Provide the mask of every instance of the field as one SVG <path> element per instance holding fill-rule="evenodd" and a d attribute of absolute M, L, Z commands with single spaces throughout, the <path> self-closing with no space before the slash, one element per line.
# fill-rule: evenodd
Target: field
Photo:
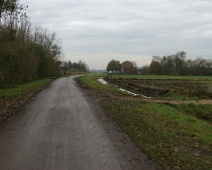
<path fill-rule="evenodd" d="M 88 74 L 90 72 L 86 71 L 83 71 L 73 70 L 69 70 L 65 72 L 65 76 L 78 75 Z"/>
<path fill-rule="evenodd" d="M 138 94 L 140 94 L 144 95 L 148 97 L 172 99 L 178 99 L 182 100 L 191 99 L 212 99 L 212 77 L 194 77 L 184 76 L 186 77 L 180 76 L 157 76 L 153 75 L 149 76 L 129 75 L 118 75 L 120 76 L 114 75 L 116 76 L 110 76 L 106 78 L 105 79 L 109 82 L 123 88 Z"/>
<path fill-rule="evenodd" d="M 103 109 L 117 124 L 136 144 L 147 156 L 157 163 L 158 167 L 162 169 L 210 169 L 212 166 L 212 130 L 211 126 L 212 120 L 212 104 L 204 104 L 212 102 L 210 89 L 212 85 L 212 77 L 186 77 L 164 76 L 150 76 L 130 75 L 88 75 L 90 76 L 80 77 L 80 80 L 84 88 L 90 89 Z M 116 88 L 103 85 L 97 82 L 97 80 L 100 76 L 104 76 L 105 80 L 120 87 L 139 94 L 148 95 L 152 99 L 146 99 L 141 96 L 134 96 L 124 93 Z"/>

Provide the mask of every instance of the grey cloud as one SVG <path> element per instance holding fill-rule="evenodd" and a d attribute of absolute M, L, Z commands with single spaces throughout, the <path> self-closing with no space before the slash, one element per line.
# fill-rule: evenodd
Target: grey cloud
<path fill-rule="evenodd" d="M 65 54 L 67 58 L 74 59 L 73 53 L 77 53 L 81 56 L 87 56 L 89 61 L 92 55 L 102 57 L 102 62 L 105 55 L 102 53 L 112 54 L 123 54 L 119 56 L 147 56 L 151 59 L 152 55 L 163 55 L 172 54 L 180 50 L 184 50 L 192 57 L 201 56 L 207 58 L 211 58 L 212 49 L 210 48 L 212 44 L 212 26 L 211 22 L 212 14 L 212 0 L 63 0 L 59 1 L 53 0 L 28 0 L 29 8 L 27 12 L 30 17 L 33 24 L 39 25 L 46 27 L 52 31 L 56 32 L 63 42 Z M 102 65 L 106 64 L 103 62 Z"/>

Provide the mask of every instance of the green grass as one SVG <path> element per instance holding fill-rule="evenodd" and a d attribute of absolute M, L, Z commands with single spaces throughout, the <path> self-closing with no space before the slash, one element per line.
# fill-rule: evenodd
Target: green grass
<path fill-rule="evenodd" d="M 97 80 L 99 80 L 97 79 L 106 75 L 102 74 L 89 74 L 91 75 L 81 76 L 79 78 L 80 82 L 85 86 L 92 89 L 108 90 L 109 90 L 110 92 L 111 88 L 105 85 L 100 84 Z"/>
<path fill-rule="evenodd" d="M 127 102 L 115 101 L 106 101 L 102 102 L 102 106 L 125 132 L 129 135 L 134 142 L 153 160 L 163 169 L 175 169 L 179 168 L 184 169 L 209 169 L 212 165 L 211 151 L 212 137 L 212 130 L 210 124 L 207 123 L 193 116 L 183 114 L 173 107 L 167 105 L 161 104 L 151 103 Z"/>
<path fill-rule="evenodd" d="M 0 89 L 0 99 L 10 98 L 14 98 L 23 96 L 28 94 L 29 92 L 30 94 L 30 91 L 43 86 L 48 84 L 52 82 L 52 79 L 44 79 L 42 80 L 34 81 L 26 84 L 18 85 L 17 86 L 12 88 Z"/>
<path fill-rule="evenodd" d="M 156 162 L 161 169 L 211 169 L 212 165 L 212 141 L 211 114 L 212 106 L 210 105 L 194 104 L 180 104 L 176 105 L 144 102 L 140 101 L 134 101 L 126 97 L 118 99 L 111 96 L 110 100 L 106 99 L 101 102 L 101 106 L 130 137 L 141 149 L 146 155 Z M 112 90 L 110 87 L 104 87 L 96 81 L 98 75 L 92 75 L 88 77 L 86 76 L 82 78 L 82 82 L 86 84 L 86 87 L 93 89 L 97 89 L 104 94 Z M 146 79 L 173 79 L 174 76 L 141 76 L 134 75 L 134 78 L 142 78 L 146 77 Z M 183 77 L 185 79 L 189 79 L 212 80 L 211 77 Z M 170 94 L 166 97 L 174 98 L 175 100 L 179 98 L 183 99 L 181 95 L 177 96 L 174 94 Z M 112 75 L 112 77 L 128 77 L 133 78 L 133 75 Z M 183 79 L 181 77 L 176 76 L 176 78 Z"/>
<path fill-rule="evenodd" d="M 212 81 L 212 76 L 178 76 L 162 75 L 122 75 L 118 74 L 120 75 L 109 75 L 111 79 L 112 78 L 129 78 L 144 79 L 185 79 L 200 80 L 205 81 L 203 80 L 208 80 Z"/>
<path fill-rule="evenodd" d="M 189 98 L 186 96 L 181 95 L 173 92 L 172 91 L 168 92 L 165 96 L 164 99 L 167 99 L 170 100 L 168 99 L 173 100 L 171 99 L 178 100 L 182 100 L 191 99 L 191 98 Z M 195 98 L 192 98 L 192 100 L 193 99 Z"/>
<path fill-rule="evenodd" d="M 50 84 L 53 80 L 54 79 L 44 79 L 42 80 L 34 81 L 29 83 L 18 85 L 12 88 L 0 89 L 0 122 L 1 122 L 6 119 L 16 110 L 22 105 L 26 102 L 39 91 L 44 87 Z"/>
<path fill-rule="evenodd" d="M 212 123 L 212 105 L 200 105 L 191 103 L 189 104 L 184 104 L 178 105 L 176 106 L 180 112 L 181 112 L 188 115 L 192 115 L 198 118 L 199 119 L 201 119 L 208 122 Z"/>
<path fill-rule="evenodd" d="M 99 90 L 104 92 L 116 94 L 125 94 L 129 95 L 128 93 L 119 91 L 118 89 L 110 87 L 106 85 L 104 85 L 98 82 L 98 78 L 106 76 L 105 74 L 89 74 L 91 75 L 81 76 L 79 78 L 80 82 L 86 87 L 95 90 L 93 89 L 98 90 Z"/>

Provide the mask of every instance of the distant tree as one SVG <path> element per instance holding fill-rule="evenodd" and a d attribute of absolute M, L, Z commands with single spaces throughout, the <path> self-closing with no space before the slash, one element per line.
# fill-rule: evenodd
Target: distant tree
<path fill-rule="evenodd" d="M 79 66 L 78 63 L 74 62 L 73 61 L 72 68 L 73 69 L 79 70 Z"/>
<path fill-rule="evenodd" d="M 68 69 L 68 65 L 67 61 L 64 61 L 62 64 L 63 68 L 63 72 L 64 70 L 66 72 L 69 68 Z"/>
<path fill-rule="evenodd" d="M 72 65 L 71 61 L 68 61 L 67 66 L 68 70 L 72 69 Z"/>
<path fill-rule="evenodd" d="M 161 74 L 161 58 L 158 56 L 153 56 L 149 69 L 150 73 L 153 74 Z"/>
<path fill-rule="evenodd" d="M 176 70 L 175 56 L 173 55 L 169 55 L 171 56 L 167 56 L 167 60 L 166 69 L 167 70 L 166 74 L 169 75 L 178 75 L 178 74 Z"/>
<path fill-rule="evenodd" d="M 174 56 L 175 56 L 175 68 L 178 75 L 185 75 L 185 62 L 186 64 L 185 60 L 186 56 L 186 52 L 182 51 L 179 51 L 181 52 L 177 52 Z"/>
<path fill-rule="evenodd" d="M 89 71 L 89 67 L 86 63 L 85 66 L 86 71 Z"/>
<path fill-rule="evenodd" d="M 81 59 L 78 63 L 79 67 L 79 70 L 82 71 L 86 71 L 86 66 L 85 62 L 82 62 Z"/>
<path fill-rule="evenodd" d="M 207 60 L 200 57 L 199 57 L 194 60 L 187 60 L 186 57 L 186 52 L 182 51 L 175 53 L 174 55 L 164 56 L 161 58 L 158 56 L 153 56 L 152 61 L 149 67 L 149 70 L 151 74 L 156 74 L 175 75 L 212 75 L 212 62 L 211 60 Z"/>
<path fill-rule="evenodd" d="M 136 68 L 135 67 L 135 62 L 134 62 L 127 60 L 128 61 L 124 61 L 122 64 L 123 72 L 126 73 L 133 73 Z"/>
<path fill-rule="evenodd" d="M 114 73 L 121 73 L 122 66 L 120 62 L 121 61 L 116 60 L 113 60 L 109 61 L 109 62 L 106 69 L 108 72 L 111 71 Z"/>
<path fill-rule="evenodd" d="M 207 74 L 208 76 L 212 76 L 212 59 L 208 59 L 210 60 L 207 60 L 207 67 L 208 71 Z"/>
<path fill-rule="evenodd" d="M 144 66 L 138 69 L 140 74 L 147 75 L 145 74 L 149 74 L 149 68 L 150 70 L 149 66 L 145 65 L 147 66 Z"/>
<path fill-rule="evenodd" d="M 132 72 L 135 73 L 139 72 L 138 71 L 137 63 L 134 61 L 132 61 L 133 65 L 134 68 Z"/>
<path fill-rule="evenodd" d="M 89 71 L 89 69 L 88 65 L 84 62 L 83 63 L 80 59 L 78 63 L 77 62 L 73 62 L 73 63 L 70 61 L 63 61 L 61 65 L 61 69 L 65 72 L 69 70 L 73 70 L 84 71 Z"/>
<path fill-rule="evenodd" d="M 197 74 L 201 76 L 202 75 L 207 75 L 208 70 L 209 71 L 207 67 L 207 60 L 204 59 L 200 57 L 197 58 L 193 61 L 195 69 L 194 71 L 196 76 Z"/>

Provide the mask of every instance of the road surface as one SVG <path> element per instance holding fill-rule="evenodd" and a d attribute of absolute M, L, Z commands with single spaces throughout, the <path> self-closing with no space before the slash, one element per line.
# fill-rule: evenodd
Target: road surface
<path fill-rule="evenodd" d="M 8 120 L 5 124 L 0 126 L 0 170 L 40 170 L 44 169 L 53 170 L 111 170 L 128 169 L 132 170 L 151 169 L 155 169 L 155 165 L 130 141 L 129 137 L 122 132 L 109 117 L 106 116 L 92 99 L 81 91 L 72 77 L 61 78 L 55 81 L 46 89 L 41 92 L 35 97 L 16 114 Z"/>

